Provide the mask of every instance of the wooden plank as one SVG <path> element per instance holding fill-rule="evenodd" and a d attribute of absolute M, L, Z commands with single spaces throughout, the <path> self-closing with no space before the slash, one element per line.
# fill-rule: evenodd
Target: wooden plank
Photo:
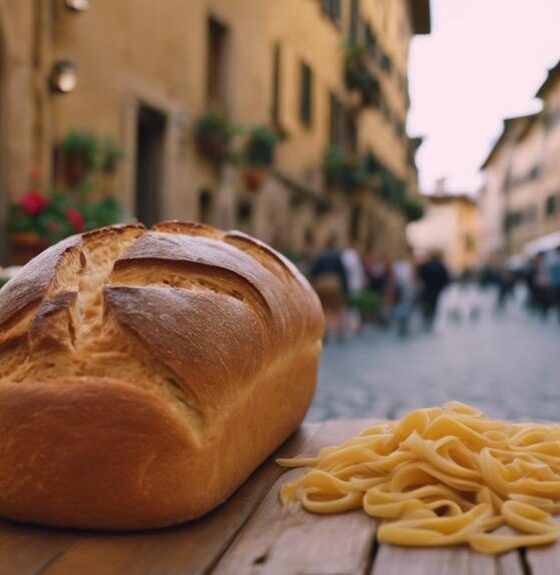
<path fill-rule="evenodd" d="M 172 575 L 205 573 L 217 560 L 275 481 L 283 472 L 272 459 L 260 467 L 230 500 L 214 512 L 198 521 L 172 528 L 149 532 L 114 534 L 91 534 L 83 538 L 70 549 L 53 561 L 42 571 L 43 575 L 120 575 Z M 274 456 L 290 456 L 300 452 L 313 437 L 318 429 L 318 424 L 305 425 Z"/>
<path fill-rule="evenodd" d="M 560 541 L 556 541 L 554 544 L 546 546 L 528 548 L 526 554 L 526 561 L 532 575 L 557 575 L 560 571 Z M 556 516 L 556 520 L 560 522 L 560 516 Z"/>
<path fill-rule="evenodd" d="M 0 521 L 0 574 L 12 575 L 35 575 L 42 572 L 49 564 L 80 539 L 80 534 L 74 531 L 56 530 L 46 530 L 42 528 L 18 524 L 6 521 Z"/>
<path fill-rule="evenodd" d="M 279 479 L 213 571 L 213 575 L 248 574 L 260 575 L 321 574 L 363 574 L 371 559 L 375 533 L 375 522 L 360 510 L 338 515 L 325 516 L 306 513 L 298 504 L 283 506 L 278 499 L 279 488 L 285 481 L 293 479 L 302 473 L 301 468 L 289 471 Z M 324 422 L 311 442 L 312 453 L 325 445 L 338 443 L 354 435 L 369 423 L 358 421 Z"/>
<path fill-rule="evenodd" d="M 379 547 L 374 563 L 371 575 L 401 575 L 405 573 L 409 575 L 465 575 L 524 575 L 520 552 L 512 551 L 500 556 L 483 554 L 475 552 L 467 546 L 461 546 L 426 548 L 401 547 L 383 543 Z M 502 527 L 497 532 L 504 533 L 508 531 L 508 527 Z"/>

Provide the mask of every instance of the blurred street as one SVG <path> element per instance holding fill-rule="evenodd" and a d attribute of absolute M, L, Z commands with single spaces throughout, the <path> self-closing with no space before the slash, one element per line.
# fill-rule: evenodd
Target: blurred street
<path fill-rule="evenodd" d="M 331 340 L 325 345 L 316 396 L 307 419 L 312 421 L 333 418 L 399 418 L 408 410 L 423 406 L 438 405 L 450 400 L 462 401 L 484 409 L 489 415 L 514 420 L 558 420 L 560 413 L 560 326 L 556 314 L 550 314 L 546 321 L 528 314 L 522 305 L 524 294 L 519 293 L 503 314 L 497 315 L 494 308 L 495 291 L 480 292 L 475 288 L 465 291 L 453 286 L 443 297 L 442 308 L 433 333 L 424 333 L 416 322 L 408 339 L 401 339 L 394 331 L 368 327 L 362 334 L 350 336 L 341 345 Z M 469 318 L 472 307 L 481 309 L 478 318 Z"/>

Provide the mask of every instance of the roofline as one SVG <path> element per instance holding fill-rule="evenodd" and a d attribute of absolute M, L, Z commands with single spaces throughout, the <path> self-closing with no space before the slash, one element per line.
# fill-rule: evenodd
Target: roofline
<path fill-rule="evenodd" d="M 547 90 L 555 79 L 560 76 L 560 59 L 556 64 L 556 65 L 548 70 L 547 77 L 543 83 L 536 92 L 535 96 L 542 99 L 544 96 Z"/>
<path fill-rule="evenodd" d="M 409 0 L 409 6 L 413 32 L 415 35 L 426 34 L 430 34 L 431 30 L 430 0 Z"/>
<path fill-rule="evenodd" d="M 479 170 L 484 170 L 488 166 L 503 143 L 511 127 L 521 120 L 528 120 L 531 122 L 539 116 L 540 112 L 529 114 L 521 116 L 511 117 L 503 119 L 503 127 L 500 135 L 492 147 L 486 158 L 480 166 Z"/>
<path fill-rule="evenodd" d="M 430 203 L 438 204 L 454 202 L 455 201 L 461 202 L 465 202 L 473 205 L 477 205 L 477 200 L 472 196 L 466 193 L 456 194 L 446 193 L 444 194 L 424 194 L 423 198 Z"/>

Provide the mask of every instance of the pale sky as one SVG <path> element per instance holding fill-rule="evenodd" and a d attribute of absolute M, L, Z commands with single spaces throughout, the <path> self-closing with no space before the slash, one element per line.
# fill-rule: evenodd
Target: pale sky
<path fill-rule="evenodd" d="M 412 43 L 409 66 L 411 107 L 407 128 L 409 135 L 424 135 L 425 139 L 417 154 L 421 188 L 425 192 L 433 191 L 436 178 L 445 177 L 448 191 L 474 193 L 481 185 L 479 168 L 500 132 L 503 118 L 531 113 L 540 109 L 540 101 L 533 96 L 546 77 L 546 73 L 560 58 L 560 0 L 431 0 L 432 34 L 425 36 L 416 36 Z"/>

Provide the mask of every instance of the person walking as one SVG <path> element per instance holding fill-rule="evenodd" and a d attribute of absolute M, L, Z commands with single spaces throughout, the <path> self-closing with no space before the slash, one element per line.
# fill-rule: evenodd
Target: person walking
<path fill-rule="evenodd" d="M 556 308 L 559 320 L 560 322 L 560 245 L 556 247 L 556 248 L 550 259 L 549 264 L 550 295 L 551 294 L 550 300 L 552 305 Z"/>
<path fill-rule="evenodd" d="M 548 313 L 550 301 L 550 289 L 551 285 L 549 272 L 549 268 L 545 260 L 545 253 L 539 253 L 534 260 L 534 292 L 535 302 L 537 310 L 543 318 L 546 318 Z"/>
<path fill-rule="evenodd" d="M 361 311 L 357 303 L 366 286 L 366 277 L 363 263 L 358 251 L 353 247 L 348 247 L 342 251 L 342 261 L 346 272 L 348 292 L 350 306 L 347 313 L 347 322 L 351 331 L 360 332 L 362 327 L 362 318 Z"/>
<path fill-rule="evenodd" d="M 309 274 L 311 282 L 319 297 L 325 314 L 327 333 L 334 332 L 338 340 L 342 341 L 344 337 L 344 328 L 346 307 L 345 303 L 348 292 L 348 279 L 346 270 L 342 260 L 342 254 L 338 246 L 338 239 L 332 235 L 327 242 L 325 250 L 320 253 L 311 264 Z"/>
<path fill-rule="evenodd" d="M 403 257 L 396 260 L 393 265 L 393 279 L 395 286 L 395 302 L 393 310 L 393 314 L 397 324 L 398 333 L 402 338 L 408 335 L 410 319 L 413 309 L 414 301 L 416 294 L 415 272 L 413 264 L 409 258 Z"/>
<path fill-rule="evenodd" d="M 441 294 L 450 282 L 450 276 L 448 271 L 442 260 L 441 252 L 433 250 L 427 261 L 420 266 L 418 274 L 421 285 L 420 297 L 420 301 L 424 326 L 428 330 L 432 330 L 437 311 L 438 305 Z"/>

